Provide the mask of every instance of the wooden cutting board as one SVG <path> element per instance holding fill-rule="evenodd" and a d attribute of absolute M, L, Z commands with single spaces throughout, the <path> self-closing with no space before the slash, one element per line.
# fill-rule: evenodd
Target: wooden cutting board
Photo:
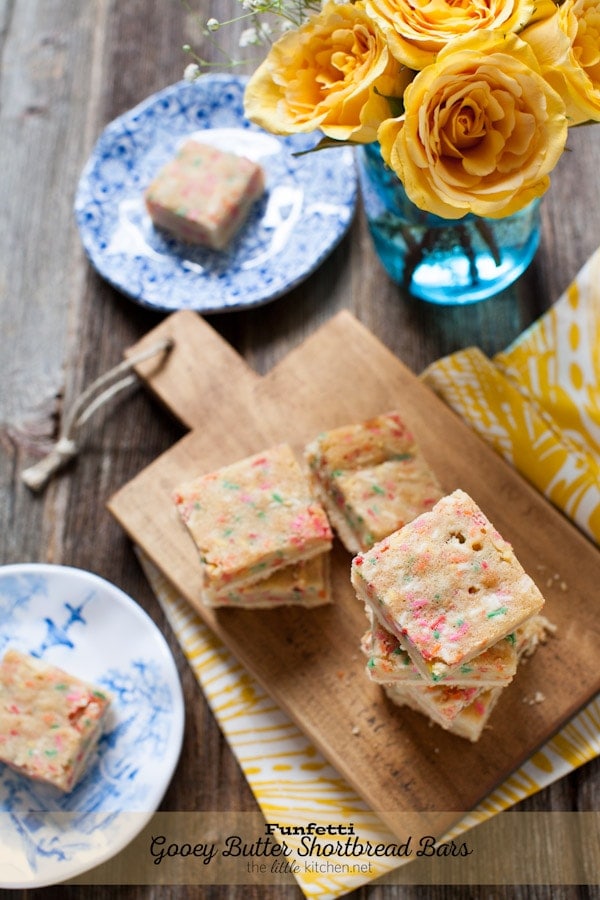
<path fill-rule="evenodd" d="M 599 552 L 577 529 L 509 467 L 387 349 L 348 313 L 341 313 L 326 324 L 264 377 L 259 376 L 195 313 L 183 312 L 170 316 L 131 350 L 136 352 L 161 337 L 171 336 L 176 344 L 165 362 L 144 362 L 138 372 L 158 398 L 192 430 L 111 498 L 108 508 L 126 530 L 239 659 L 372 808 L 398 832 L 406 833 L 407 815 L 428 811 L 439 812 L 439 831 L 480 802 L 600 689 L 600 669 L 597 664 L 600 628 L 596 611 Z M 476 745 L 447 733 L 414 712 L 394 708 L 367 678 L 358 645 L 367 620 L 349 582 L 350 555 L 337 543 L 332 557 L 335 605 L 308 611 L 286 608 L 272 611 L 206 610 L 198 603 L 201 585 L 195 550 L 171 503 L 171 492 L 180 482 L 286 440 L 298 451 L 319 431 L 394 409 L 400 410 L 448 493 L 458 487 L 470 493 L 507 539 L 546 597 L 545 614 L 557 625 L 558 633 L 521 668 L 512 684 L 505 690 L 480 741 Z"/>

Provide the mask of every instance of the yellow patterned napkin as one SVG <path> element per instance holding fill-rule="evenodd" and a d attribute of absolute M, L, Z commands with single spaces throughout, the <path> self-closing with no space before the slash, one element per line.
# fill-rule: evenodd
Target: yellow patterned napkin
<path fill-rule="evenodd" d="M 473 347 L 436 362 L 423 373 L 423 379 L 487 441 L 594 539 L 600 538 L 600 485 L 597 459 L 600 440 L 600 419 L 598 415 L 600 372 L 600 249 L 589 261 L 561 299 L 510 348 L 491 360 Z M 325 811 L 331 821 L 353 821 L 363 837 L 388 844 L 394 837 L 309 741 L 230 654 L 185 601 L 181 599 L 144 556 L 140 556 L 145 571 L 268 823 L 282 822 L 292 809 L 298 825 L 320 819 Z M 600 699 L 590 704 L 459 824 L 448 837 L 453 837 L 527 797 L 600 754 Z M 301 871 L 294 875 L 306 898 L 337 898 L 398 866 L 398 860 L 376 860 L 367 876 Z"/>
<path fill-rule="evenodd" d="M 430 387 L 509 462 L 586 533 L 598 542 L 600 536 L 600 248 L 588 261 L 557 303 L 506 350 L 490 360 L 475 347 L 460 351 L 435 363 L 424 372 L 422 377 Z"/>

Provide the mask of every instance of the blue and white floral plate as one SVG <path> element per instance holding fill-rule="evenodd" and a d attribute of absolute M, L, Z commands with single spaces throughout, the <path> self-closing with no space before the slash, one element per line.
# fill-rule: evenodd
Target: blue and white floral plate
<path fill-rule="evenodd" d="M 25 564 L 0 567 L 0 658 L 9 646 L 32 655 L 106 689 L 113 697 L 108 719 L 96 753 L 83 778 L 69 795 L 35 782 L 0 764 L 0 888 L 32 888 L 55 884 L 74 877 L 115 856 L 144 827 L 160 803 L 178 761 L 183 737 L 184 709 L 180 682 L 173 657 L 160 631 L 143 610 L 122 591 L 94 574 L 74 568 L 41 564 Z"/>
<path fill-rule="evenodd" d="M 293 155 L 316 146 L 317 134 L 274 137 L 247 121 L 243 110 L 244 78 L 227 74 L 206 74 L 193 83 L 179 82 L 152 96 L 111 123 L 101 135 L 80 178 L 75 203 L 75 214 L 86 253 L 99 273 L 126 295 L 143 305 L 163 311 L 190 309 L 203 313 L 229 311 L 263 304 L 284 294 L 312 273 L 339 243 L 351 223 L 356 202 L 357 180 L 352 151 L 347 146 L 301 155 Z M 267 190 L 227 250 L 219 252 L 182 243 L 155 229 L 145 209 L 142 192 L 165 162 L 173 156 L 180 144 L 189 137 L 250 157 L 264 166 Z"/>

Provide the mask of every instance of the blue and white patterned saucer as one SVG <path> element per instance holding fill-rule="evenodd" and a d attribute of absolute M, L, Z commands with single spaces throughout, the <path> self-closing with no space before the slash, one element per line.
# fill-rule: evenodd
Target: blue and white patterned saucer
<path fill-rule="evenodd" d="M 175 663 L 161 632 L 143 610 L 122 591 L 97 576 L 79 569 L 41 564 L 25 564 L 0 567 L 0 658 L 9 647 L 23 651 L 106 689 L 113 698 L 107 721 L 97 751 L 82 779 L 69 795 L 35 782 L 0 764 L 0 888 L 23 888 L 45 887 L 72 878 L 113 857 L 141 831 L 157 808 L 172 777 L 181 751 L 184 721 L 183 697 Z"/>
<path fill-rule="evenodd" d="M 316 134 L 274 137 L 247 121 L 243 110 L 244 78 L 227 74 L 206 74 L 193 83 L 179 82 L 157 93 L 111 123 L 102 133 L 80 178 L 75 203 L 75 214 L 85 250 L 98 272 L 123 293 L 143 305 L 163 311 L 190 309 L 203 313 L 230 311 L 263 304 L 284 294 L 312 273 L 339 243 L 351 223 L 356 202 L 357 180 L 352 150 L 345 146 L 297 156 L 293 154 L 313 148 L 319 139 Z M 255 204 L 247 222 L 225 251 L 218 252 L 182 243 L 155 229 L 144 207 L 143 191 L 160 168 L 188 137 L 248 156 L 264 166 L 267 186 L 264 196 Z"/>

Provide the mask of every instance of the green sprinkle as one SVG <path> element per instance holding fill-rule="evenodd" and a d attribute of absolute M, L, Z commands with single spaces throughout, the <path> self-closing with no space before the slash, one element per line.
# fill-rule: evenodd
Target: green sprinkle
<path fill-rule="evenodd" d="M 65 683 L 59 683 L 55 684 L 54 689 L 58 691 L 64 691 L 68 689 L 68 685 Z"/>
<path fill-rule="evenodd" d="M 500 607 L 492 611 L 487 614 L 487 618 L 493 618 L 500 615 L 504 615 L 508 612 L 508 608 L 506 607 Z"/>
<path fill-rule="evenodd" d="M 408 460 L 412 458 L 412 454 L 408 452 L 405 453 L 397 454 L 391 457 L 393 460 L 397 461 L 401 461 Z"/>
<path fill-rule="evenodd" d="M 516 634 L 512 633 L 508 635 L 507 634 L 506 639 L 511 645 L 515 645 L 516 643 Z"/>
<path fill-rule="evenodd" d="M 440 635 L 440 633 L 438 630 L 434 630 L 433 632 L 433 636 L 435 639 L 439 639 Z"/>
<path fill-rule="evenodd" d="M 383 495 L 385 494 L 385 490 L 378 485 L 374 485 L 373 484 L 372 489 L 375 494 Z"/>
<path fill-rule="evenodd" d="M 472 672 L 473 668 L 465 664 L 460 667 L 460 672 L 463 674 L 468 674 Z"/>
<path fill-rule="evenodd" d="M 368 668 L 374 668 L 376 664 L 374 658 L 370 657 L 367 664 Z"/>
<path fill-rule="evenodd" d="M 49 757 L 53 757 L 57 755 L 58 751 L 54 749 L 48 749 L 44 751 L 45 756 Z"/>
<path fill-rule="evenodd" d="M 283 498 L 279 493 L 275 492 L 271 495 L 274 501 L 278 503 L 282 503 L 284 502 Z"/>
<path fill-rule="evenodd" d="M 239 490 L 240 488 L 239 484 L 232 482 L 228 480 L 224 480 L 223 482 L 223 486 L 227 489 L 234 490 Z"/>

